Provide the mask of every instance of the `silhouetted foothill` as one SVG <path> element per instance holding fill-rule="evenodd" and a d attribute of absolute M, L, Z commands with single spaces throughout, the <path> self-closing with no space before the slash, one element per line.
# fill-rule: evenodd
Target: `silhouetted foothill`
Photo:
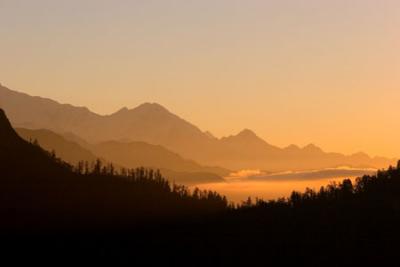
<path fill-rule="evenodd" d="M 4 146 L 9 146 L 14 141 L 21 141 L 19 137 L 15 131 L 12 127 L 10 122 L 7 117 L 4 110 L 0 108 L 0 144 Z"/>
<path fill-rule="evenodd" d="M 167 220 L 209 214 L 226 209 L 228 204 L 226 198 L 216 193 L 206 190 L 191 192 L 184 186 L 172 184 L 162 177 L 161 172 L 146 168 L 126 169 L 118 170 L 112 163 L 104 164 L 100 159 L 93 162 L 79 162 L 75 167 L 56 157 L 54 153 L 45 151 L 35 142 L 26 142 L 15 133 L 3 111 L 0 111 L 0 210 L 1 218 L 0 225 L 7 229 L 21 231 L 32 229 L 39 229 L 43 231 L 49 229 L 90 228 L 94 225 L 100 225 L 104 227 L 122 225 L 134 225 L 140 222 L 150 220 Z"/>
<path fill-rule="evenodd" d="M 195 266 L 244 266 L 265 264 L 266 260 L 270 265 L 303 264 L 314 262 L 327 266 L 343 266 L 343 262 L 352 266 L 381 266 L 396 259 L 400 236 L 400 164 L 373 175 L 366 175 L 353 182 L 347 178 L 340 183 L 331 184 L 318 190 L 307 189 L 303 192 L 293 192 L 290 197 L 267 201 L 250 199 L 236 207 L 228 204 L 226 198 L 215 192 L 197 190 L 189 191 L 186 187 L 169 183 L 158 171 L 144 168 L 118 170 L 111 164 L 103 164 L 99 159 L 92 163 L 82 161 L 76 166 L 71 166 L 45 151 L 37 144 L 27 142 L 17 136 L 4 113 L 0 111 L 0 152 L 0 207 L 2 239 L 7 245 L 1 252 L 16 261 L 33 260 L 20 255 L 34 255 L 44 260 L 52 257 L 80 262 L 83 255 L 91 264 L 102 263 L 107 259 L 111 263 L 176 266 L 193 262 Z"/>
<path fill-rule="evenodd" d="M 203 166 L 193 161 L 185 159 L 173 152 L 161 146 L 153 145 L 143 142 L 134 142 L 112 141 L 104 142 L 97 144 L 89 144 L 83 140 L 70 135 L 64 136 L 49 130 L 43 129 L 36 130 L 20 128 L 15 129 L 22 138 L 28 141 L 37 140 L 41 147 L 50 152 L 54 151 L 60 158 L 73 165 L 81 161 L 93 162 L 99 157 L 105 162 L 113 162 L 119 170 L 122 167 L 130 168 L 145 167 L 156 169 L 160 169 L 161 173 L 168 179 L 177 183 L 188 185 L 213 182 L 224 182 L 223 176 L 229 175 L 230 171 L 222 168 Z"/>
<path fill-rule="evenodd" d="M 12 128 L 10 122 L 9 122 L 3 109 L 0 109 L 0 134 L 5 135 L 5 133 L 8 133 L 10 128 Z"/>

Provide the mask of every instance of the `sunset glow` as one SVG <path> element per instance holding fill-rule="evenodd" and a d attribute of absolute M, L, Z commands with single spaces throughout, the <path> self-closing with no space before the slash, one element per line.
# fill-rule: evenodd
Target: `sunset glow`
<path fill-rule="evenodd" d="M 244 266 L 315 266 L 322 267 L 355 266 L 396 266 L 400 246 L 400 0 L 0 0 L 0 198 L 1 260 L 16 266 L 104 266 Z"/>
<path fill-rule="evenodd" d="M 0 82 L 8 87 L 33 95 L 45 96 L 66 103 L 83 106 L 102 114 L 110 114 L 125 106 L 132 108 L 144 102 L 158 102 L 180 116 L 219 137 L 233 134 L 248 127 L 270 143 L 283 147 L 293 144 L 303 145 L 314 143 L 329 151 L 335 151 L 349 154 L 362 151 L 375 155 L 399 158 L 400 144 L 397 133 L 400 129 L 398 121 L 400 94 L 400 33 L 400 2 L 395 0 L 379 1 L 372 0 L 304 1 L 246 1 L 218 0 L 192 1 L 182 0 L 160 1 L 113 1 L 109 0 L 63 1 L 39 0 L 35 1 L 1 0 L 0 5 L 0 25 L 1 47 Z"/>

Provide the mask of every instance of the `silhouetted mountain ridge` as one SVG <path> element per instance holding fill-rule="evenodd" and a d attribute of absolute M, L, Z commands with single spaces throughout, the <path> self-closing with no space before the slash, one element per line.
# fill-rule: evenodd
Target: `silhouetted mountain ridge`
<path fill-rule="evenodd" d="M 23 138 L 28 141 L 37 140 L 40 146 L 50 152 L 55 152 L 57 156 L 75 166 L 81 161 L 85 161 L 92 163 L 99 158 L 104 162 L 114 163 L 118 167 L 132 168 L 145 167 L 156 169 L 160 169 L 162 174 L 171 181 L 181 184 L 197 184 L 213 182 L 224 182 L 223 176 L 229 175 L 230 171 L 222 168 L 202 166 L 193 161 L 183 159 L 177 154 L 157 145 L 153 145 L 142 142 L 126 142 L 111 141 L 95 144 L 89 144 L 80 139 L 76 142 L 77 137 L 69 135 L 72 141 L 64 137 L 49 130 L 42 129 L 38 130 L 34 130 L 18 128 L 17 133 Z"/>
<path fill-rule="evenodd" d="M 7 118 L 4 111 L 0 108 L 0 136 L 1 146 L 5 147 L 9 146 L 14 142 L 19 142 L 19 138 L 18 134 L 14 131 L 11 125 L 11 124 Z"/>
<path fill-rule="evenodd" d="M 160 145 L 178 154 L 184 158 L 193 160 L 203 165 L 218 166 L 233 170 L 244 169 L 263 169 L 268 171 L 305 170 L 325 168 L 341 166 L 382 168 L 394 163 L 394 159 L 362 157 L 358 155 L 347 156 L 339 153 L 326 153 L 320 148 L 311 144 L 301 149 L 295 147 L 281 148 L 269 144 L 259 137 L 251 130 L 246 129 L 236 135 L 218 139 L 211 136 L 194 125 L 177 116 L 159 104 L 153 103 L 145 103 L 133 109 L 124 108 L 113 114 L 104 116 L 93 113 L 86 108 L 81 108 L 63 104 L 47 99 L 35 97 L 13 91 L 0 86 L 0 106 L 5 108 L 14 126 L 35 129 L 49 129 L 59 133 L 69 132 L 92 143 L 104 142 L 114 140 L 129 142 L 144 142 L 155 145 Z"/>
<path fill-rule="evenodd" d="M 63 137 L 49 130 L 45 129 L 32 130 L 30 129 L 19 128 L 15 129 L 19 136 L 28 141 L 32 141 L 37 140 L 40 146 L 44 149 L 50 152 L 55 152 L 57 156 L 61 158 L 65 161 L 73 165 L 77 165 L 79 161 L 87 161 L 91 163 L 97 160 L 99 157 L 94 154 L 89 150 L 74 142 L 67 140 Z"/>
<path fill-rule="evenodd" d="M 226 199 L 214 192 L 197 190 L 195 195 L 189 192 L 187 188 L 180 185 L 172 185 L 162 177 L 159 172 L 144 168 L 117 170 L 110 164 L 104 165 L 98 160 L 92 166 L 84 165 L 73 167 L 44 150 L 36 144 L 27 142 L 18 136 L 5 116 L 4 112 L 0 108 L 0 197 L 1 229 L 7 232 L 17 230 L 29 231 L 32 229 L 46 231 L 53 229 L 75 229 L 81 227 L 88 229 L 93 229 L 101 225 L 105 229 L 110 226 L 133 225 L 139 221 L 143 221 L 151 218 L 157 221 L 169 218 L 185 218 L 197 214 L 205 214 L 227 208 L 227 203 Z"/>
<path fill-rule="evenodd" d="M 257 266 L 267 262 L 273 265 L 285 265 L 315 266 L 311 262 L 328 266 L 391 266 L 397 259 L 400 216 L 400 165 L 379 171 L 374 175 L 364 175 L 354 182 L 348 179 L 322 187 L 317 191 L 306 189 L 304 193 L 294 192 L 288 198 L 266 201 L 257 199 L 255 203 L 249 198 L 238 207 L 228 206 L 225 198 L 214 192 L 194 190 L 192 194 L 184 187 L 172 186 L 157 173 L 146 169 L 126 170 L 122 173 L 116 173 L 112 166 L 95 165 L 92 170 L 75 169 L 47 153 L 38 146 L 25 141 L 17 135 L 0 108 L 0 227 L 2 231 L 3 257 L 18 265 L 30 265 L 35 259 L 41 262 L 86 263 L 100 265 L 105 263 L 146 266 L 179 266 L 194 262 L 193 266 Z"/>

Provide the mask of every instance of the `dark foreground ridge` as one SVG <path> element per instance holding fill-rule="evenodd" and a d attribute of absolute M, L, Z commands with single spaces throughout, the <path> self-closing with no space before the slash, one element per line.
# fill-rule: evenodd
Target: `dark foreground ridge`
<path fill-rule="evenodd" d="M 400 234 L 400 166 L 359 178 L 355 184 L 348 180 L 322 188 L 317 192 L 309 190 L 303 193 L 293 193 L 290 198 L 271 201 L 249 201 L 236 208 L 229 206 L 224 198 L 216 193 L 195 191 L 191 193 L 184 187 L 171 185 L 157 172 L 145 169 L 127 170 L 117 173 L 112 165 L 102 166 L 99 161 L 90 166 L 73 167 L 40 148 L 35 142 L 27 142 L 21 139 L 11 127 L 3 111 L 0 111 L 0 227 L 2 258 L 12 260 L 15 266 L 19 263 L 85 264 L 92 266 L 98 264 L 144 266 L 225 266 L 230 265 L 253 266 L 272 266 L 292 264 L 303 266 L 383 266 L 397 258 Z"/>

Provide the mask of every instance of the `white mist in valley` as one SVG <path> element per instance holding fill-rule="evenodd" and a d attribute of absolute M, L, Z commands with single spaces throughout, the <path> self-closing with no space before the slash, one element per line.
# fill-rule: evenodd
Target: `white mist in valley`
<path fill-rule="evenodd" d="M 266 200 L 275 199 L 282 197 L 289 197 L 293 190 L 302 192 L 307 188 L 319 190 L 321 186 L 325 186 L 333 182 L 340 182 L 347 177 L 354 182 L 356 178 L 365 175 L 370 175 L 376 173 L 376 169 L 369 169 L 342 167 L 328 169 L 297 172 L 268 173 L 258 170 L 241 170 L 231 174 L 225 178 L 226 182 L 220 183 L 214 183 L 200 184 L 193 186 L 203 190 L 211 190 L 216 191 L 221 194 L 227 196 L 228 200 L 236 203 L 240 203 L 250 197 L 253 199 L 258 198 Z"/>

